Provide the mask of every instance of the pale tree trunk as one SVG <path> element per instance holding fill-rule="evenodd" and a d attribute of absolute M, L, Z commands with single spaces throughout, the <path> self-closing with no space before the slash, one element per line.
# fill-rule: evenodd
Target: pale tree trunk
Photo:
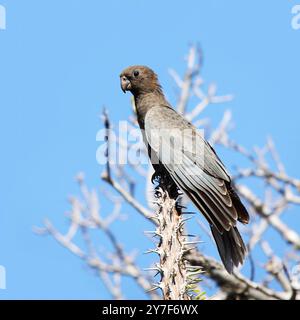
<path fill-rule="evenodd" d="M 156 267 L 161 276 L 160 282 L 156 286 L 162 290 L 164 300 L 187 300 L 191 299 L 195 292 L 193 290 L 197 287 L 199 271 L 189 265 L 185 257 L 187 252 L 189 252 L 193 249 L 191 245 L 197 242 L 189 242 L 186 235 L 184 226 L 186 218 L 184 216 L 180 202 L 180 194 L 176 186 L 170 182 L 168 178 L 160 179 L 159 183 L 156 189 L 155 195 L 157 199 L 158 210 L 156 211 L 155 218 L 158 224 L 156 231 L 156 235 L 160 238 L 155 251 L 159 256 L 160 262 Z"/>

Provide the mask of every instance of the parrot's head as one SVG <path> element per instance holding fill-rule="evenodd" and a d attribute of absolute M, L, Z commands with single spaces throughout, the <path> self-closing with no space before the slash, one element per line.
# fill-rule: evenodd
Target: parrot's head
<path fill-rule="evenodd" d="M 160 85 L 158 81 L 157 75 L 155 74 L 153 70 L 146 66 L 140 66 L 131 66 L 123 70 L 120 75 L 120 80 L 121 88 L 123 92 L 129 91 L 135 95 L 151 92 L 160 89 Z"/>

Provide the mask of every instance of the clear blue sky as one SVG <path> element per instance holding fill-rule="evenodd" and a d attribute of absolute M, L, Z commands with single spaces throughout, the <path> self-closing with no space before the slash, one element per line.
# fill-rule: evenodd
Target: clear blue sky
<path fill-rule="evenodd" d="M 205 55 L 204 76 L 209 81 L 216 81 L 221 93 L 235 93 L 235 99 L 232 103 L 216 108 L 231 108 L 237 125 L 233 135 L 249 148 L 254 144 L 263 144 L 267 135 L 272 134 L 290 174 L 299 176 L 299 121 L 300 30 L 291 29 L 291 8 L 300 1 L 238 1 L 234 0 L 204 1 L 171 1 L 115 0 L 109 1 L 51 0 L 0 0 L 7 10 L 7 30 L 0 30 L 0 138 L 1 142 L 0 173 L 0 264 L 5 266 L 7 271 L 7 290 L 0 290 L 0 298 L 108 298 L 99 281 L 81 262 L 55 243 L 51 238 L 35 236 L 32 231 L 33 225 L 41 225 L 44 217 L 48 217 L 62 229 L 67 228 L 63 215 L 68 210 L 67 195 L 79 193 L 73 178 L 81 170 L 85 171 L 89 185 L 98 186 L 101 169 L 96 162 L 95 155 L 97 147 L 95 136 L 101 125 L 98 118 L 102 105 L 106 105 L 115 121 L 125 119 L 130 112 L 129 95 L 124 96 L 119 87 L 119 73 L 125 67 L 132 64 L 145 64 L 154 68 L 159 75 L 162 83 L 171 99 L 173 82 L 167 72 L 170 66 L 182 73 L 184 64 L 183 59 L 190 43 L 201 42 Z M 142 240 L 144 236 L 142 231 L 128 235 L 128 241 L 133 244 L 142 241 L 145 250 L 151 243 Z M 129 288 L 129 297 L 136 297 L 136 288 Z M 132 212 L 131 217 L 134 221 L 136 215 Z M 212 108 L 205 116 L 216 110 Z"/>

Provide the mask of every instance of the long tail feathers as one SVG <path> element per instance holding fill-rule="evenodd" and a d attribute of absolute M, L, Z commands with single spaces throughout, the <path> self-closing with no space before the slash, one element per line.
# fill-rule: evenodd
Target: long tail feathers
<path fill-rule="evenodd" d="M 234 266 L 238 267 L 238 265 L 243 263 L 247 250 L 239 232 L 236 227 L 232 227 L 228 232 L 224 230 L 222 234 L 213 226 L 211 226 L 211 230 L 214 238 L 217 245 L 218 251 L 225 267 L 227 271 L 231 274 L 233 271 Z"/>

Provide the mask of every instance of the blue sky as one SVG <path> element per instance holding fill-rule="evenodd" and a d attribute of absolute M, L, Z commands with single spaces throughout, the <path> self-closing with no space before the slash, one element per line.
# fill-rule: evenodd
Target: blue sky
<path fill-rule="evenodd" d="M 207 81 L 217 81 L 220 94 L 233 93 L 236 99 L 229 104 L 209 109 L 204 116 L 210 116 L 218 107 L 220 114 L 226 107 L 232 110 L 236 126 L 233 135 L 247 147 L 263 144 L 267 135 L 272 135 L 290 174 L 298 176 L 299 118 L 300 31 L 291 28 L 291 9 L 298 1 L 211 1 L 171 1 L 117 0 L 107 1 L 59 0 L 32 1 L 0 0 L 7 10 L 7 30 L 0 30 L 0 133 L 1 149 L 0 220 L 0 263 L 7 269 L 7 290 L 0 290 L 0 298 L 86 298 L 97 299 L 109 297 L 104 291 L 100 282 L 81 262 L 55 243 L 52 238 L 35 236 L 32 231 L 33 225 L 41 225 L 44 217 L 48 217 L 61 229 L 67 228 L 63 215 L 68 209 L 67 195 L 79 193 L 73 178 L 78 171 L 85 171 L 90 186 L 98 186 L 101 170 L 95 159 L 97 144 L 95 137 L 101 126 L 98 117 L 103 105 L 107 106 L 114 121 L 125 119 L 130 114 L 129 95 L 124 96 L 119 87 L 119 73 L 124 67 L 134 64 L 146 64 L 155 69 L 172 102 L 174 85 L 168 73 L 170 67 L 183 72 L 185 55 L 190 43 L 199 42 L 204 50 L 204 76 Z M 133 212 L 130 219 L 136 219 L 135 232 L 125 237 L 131 245 L 140 241 L 147 248 L 150 244 L 143 240 L 142 230 L 138 231 L 140 221 Z M 137 297 L 136 288 L 130 286 L 128 297 Z"/>

